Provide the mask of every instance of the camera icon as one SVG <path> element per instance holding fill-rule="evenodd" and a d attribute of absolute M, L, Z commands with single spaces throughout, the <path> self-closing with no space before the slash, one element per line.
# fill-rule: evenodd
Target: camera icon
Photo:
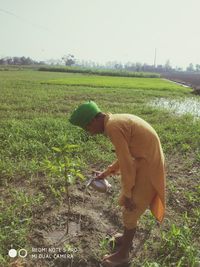
<path fill-rule="evenodd" d="M 22 248 L 22 250 L 21 248 L 18 252 L 16 249 L 10 249 L 8 252 L 9 257 L 14 258 L 18 255 L 19 257 L 24 258 L 26 257 L 28 253 L 27 250 Z"/>

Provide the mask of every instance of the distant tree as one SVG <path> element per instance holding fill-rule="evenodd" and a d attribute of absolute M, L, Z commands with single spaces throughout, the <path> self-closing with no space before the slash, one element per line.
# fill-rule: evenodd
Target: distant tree
<path fill-rule="evenodd" d="M 129 68 L 130 71 L 136 71 L 136 64 L 134 63 L 133 62 Z"/>
<path fill-rule="evenodd" d="M 170 60 L 167 60 L 165 64 L 165 71 L 170 71 L 172 68 L 170 64 Z"/>
<path fill-rule="evenodd" d="M 6 59 L 7 63 L 5 64 L 12 65 L 13 63 L 13 59 L 11 57 L 7 57 Z"/>
<path fill-rule="evenodd" d="M 46 64 L 45 61 L 40 61 L 36 63 L 39 65 L 45 65 Z"/>
<path fill-rule="evenodd" d="M 192 72 L 194 71 L 194 67 L 192 63 L 190 63 L 188 67 L 186 69 L 187 71 Z"/>
<path fill-rule="evenodd" d="M 149 65 L 145 63 L 141 66 L 141 71 L 148 72 L 153 72 L 157 71 L 157 67 L 156 67 L 153 65 Z"/>
<path fill-rule="evenodd" d="M 140 62 L 136 62 L 136 71 L 138 72 L 142 70 L 142 64 Z"/>
<path fill-rule="evenodd" d="M 177 66 L 176 65 L 175 71 L 179 71 L 177 72 L 183 71 L 183 69 L 181 67 Z"/>
<path fill-rule="evenodd" d="M 16 56 L 14 57 L 5 57 L 0 59 L 0 65 L 26 65 L 41 64 L 38 62 L 33 60 L 29 57 L 23 57 L 25 56 L 20 57 L 16 57 Z"/>
<path fill-rule="evenodd" d="M 21 58 L 19 57 L 13 57 L 13 64 L 16 65 L 20 65 L 21 63 Z"/>
<path fill-rule="evenodd" d="M 0 65 L 5 65 L 6 63 L 6 62 L 5 58 L 1 58 L 0 61 Z"/>
<path fill-rule="evenodd" d="M 156 69 L 158 73 L 159 72 L 163 72 L 165 68 L 163 65 L 157 65 Z"/>
<path fill-rule="evenodd" d="M 114 69 L 115 67 L 115 63 L 112 62 L 114 61 L 108 61 L 107 63 L 106 61 L 105 67 L 109 69 Z"/>
<path fill-rule="evenodd" d="M 70 66 L 74 65 L 76 61 L 74 55 L 70 54 L 66 55 L 65 54 L 62 58 L 62 59 L 64 62 L 66 66 Z"/>
<path fill-rule="evenodd" d="M 29 65 L 34 64 L 34 61 L 29 57 L 27 58 L 26 59 L 26 65 Z"/>
<path fill-rule="evenodd" d="M 196 64 L 195 68 L 196 66 L 196 71 L 199 72 L 200 72 L 200 64 Z"/>
<path fill-rule="evenodd" d="M 31 65 L 35 63 L 30 57 L 26 57 L 22 56 L 20 59 L 21 63 L 21 65 Z"/>
<path fill-rule="evenodd" d="M 116 63 L 114 66 L 114 68 L 119 70 L 122 69 L 123 69 L 123 65 L 120 63 Z"/>
<path fill-rule="evenodd" d="M 130 70 L 132 65 L 132 62 L 126 62 L 124 65 L 124 69 L 126 70 Z"/>
<path fill-rule="evenodd" d="M 55 65 L 63 65 L 63 61 L 59 59 L 55 59 L 51 58 L 46 60 L 46 64 L 54 66 Z"/>
<path fill-rule="evenodd" d="M 21 62 L 22 65 L 26 65 L 26 58 L 23 56 L 20 58 Z"/>

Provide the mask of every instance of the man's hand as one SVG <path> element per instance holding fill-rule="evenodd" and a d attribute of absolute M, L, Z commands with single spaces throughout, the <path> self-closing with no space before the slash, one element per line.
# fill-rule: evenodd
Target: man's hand
<path fill-rule="evenodd" d="M 124 197 L 124 207 L 129 211 L 133 211 L 136 207 L 136 205 L 132 199 L 127 197 Z"/>
<path fill-rule="evenodd" d="M 95 171 L 92 172 L 96 175 L 94 179 L 104 179 L 107 175 L 106 176 L 105 172 Z"/>

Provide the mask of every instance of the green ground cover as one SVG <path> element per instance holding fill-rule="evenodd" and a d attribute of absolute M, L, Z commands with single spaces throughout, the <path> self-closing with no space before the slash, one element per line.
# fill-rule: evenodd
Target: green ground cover
<path fill-rule="evenodd" d="M 128 77 L 130 78 L 124 77 L 111 77 L 107 76 L 85 75 L 78 74 L 74 75 L 68 75 L 63 79 L 48 80 L 48 84 L 55 84 L 60 85 L 64 84 L 74 86 L 86 86 L 94 88 L 96 87 L 105 88 L 137 89 L 146 89 L 150 90 L 155 89 L 160 90 L 158 89 L 165 90 L 163 89 L 174 91 L 172 90 L 177 90 L 179 86 L 173 83 L 169 87 L 169 82 L 156 78 L 141 78 L 137 77 L 133 79 L 134 78 Z"/>
<path fill-rule="evenodd" d="M 64 192 L 61 182 L 49 176 L 44 169 L 44 159 L 53 160 L 55 155 L 51 147 L 62 147 L 68 144 L 79 144 L 80 148 L 76 156 L 72 155 L 80 165 L 81 172 L 86 175 L 91 172 L 92 168 L 102 169 L 112 162 L 115 157 L 112 151 L 112 144 L 103 136 L 90 137 L 81 130 L 69 124 L 67 120 L 71 112 L 79 103 L 90 99 L 96 101 L 103 111 L 117 113 L 132 113 L 145 119 L 154 127 L 160 136 L 167 162 L 167 189 L 168 193 L 167 202 L 168 207 L 165 222 L 161 228 L 157 227 L 151 216 L 145 215 L 141 221 L 138 241 L 144 233 L 149 233 L 149 237 L 138 250 L 132 261 L 132 266 L 184 266 L 193 267 L 198 262 L 200 214 L 199 205 L 200 193 L 199 188 L 200 172 L 199 168 L 200 158 L 200 120 L 188 114 L 178 116 L 164 109 L 152 107 L 148 104 L 153 100 L 161 98 L 178 99 L 194 97 L 190 88 L 185 88 L 158 78 L 135 78 L 98 76 L 82 74 L 43 72 L 39 72 L 35 70 L 24 70 L 22 71 L 1 71 L 0 76 L 0 189 L 1 196 L 0 205 L 0 266 L 7 266 L 11 259 L 6 255 L 11 246 L 19 249 L 25 247 L 30 248 L 34 245 L 31 237 L 38 225 L 38 214 L 47 214 L 46 208 L 51 203 L 52 209 L 59 211 L 58 207 L 64 205 Z M 79 266 L 97 266 L 100 259 L 100 251 L 103 243 L 100 231 L 98 241 L 101 245 L 100 247 L 93 245 L 92 253 L 88 253 L 88 264 Z M 115 209 L 114 204 L 118 192 L 114 192 L 111 198 L 105 201 L 105 215 L 111 208 Z M 79 256 L 79 260 L 84 257 L 83 251 Z M 75 204 L 79 200 L 75 195 Z M 60 201 L 55 201 L 57 195 Z"/>
<path fill-rule="evenodd" d="M 55 67 L 40 67 L 39 70 L 42 71 L 62 72 L 71 73 L 80 73 L 97 75 L 106 76 L 110 76 L 133 77 L 139 77 L 148 78 L 146 77 L 153 78 L 160 77 L 160 75 L 155 73 L 141 72 L 135 72 L 124 70 L 117 70 L 92 68 L 74 67 L 57 67 L 53 66 Z"/>

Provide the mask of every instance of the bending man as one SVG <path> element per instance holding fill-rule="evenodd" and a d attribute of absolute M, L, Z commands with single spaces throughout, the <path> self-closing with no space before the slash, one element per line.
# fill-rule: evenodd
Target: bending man
<path fill-rule="evenodd" d="M 164 216 L 165 206 L 165 179 L 164 156 L 159 138 L 155 130 L 144 120 L 134 115 L 128 114 L 119 114 L 103 113 L 93 100 L 79 106 L 72 114 L 70 118 L 71 123 L 84 129 L 93 135 L 98 134 L 105 134 L 111 141 L 115 148 L 117 160 L 97 176 L 97 179 L 102 179 L 110 175 L 116 174 L 117 172 L 121 172 L 121 194 L 119 199 L 119 203 L 122 207 L 123 212 L 124 234 L 117 237 L 116 242 L 120 245 L 118 251 L 111 255 L 104 257 L 103 263 L 107 266 L 117 266 L 128 261 L 130 249 L 132 245 L 132 241 L 136 230 L 137 222 L 146 209 L 149 208 L 158 221 L 162 222 Z"/>

